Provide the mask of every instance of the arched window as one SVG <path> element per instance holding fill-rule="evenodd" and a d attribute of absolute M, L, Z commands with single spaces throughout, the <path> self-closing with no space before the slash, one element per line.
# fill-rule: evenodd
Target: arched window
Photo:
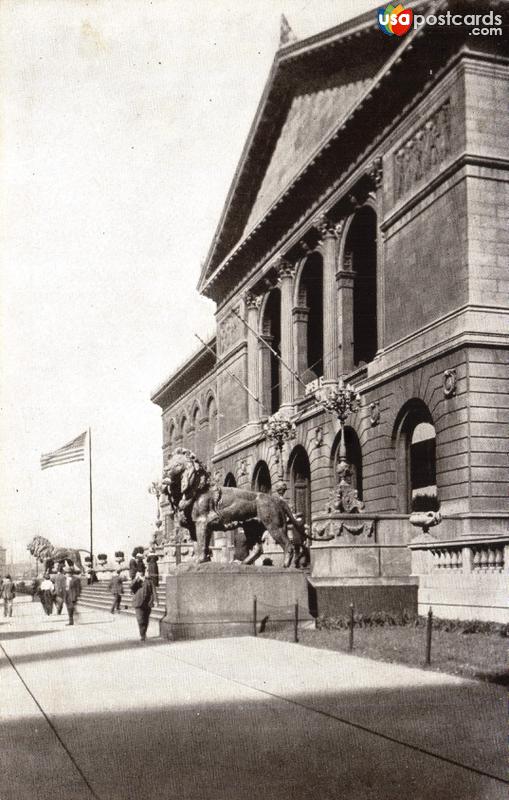
<path fill-rule="evenodd" d="M 173 419 L 170 423 L 168 437 L 168 445 L 170 452 L 175 448 L 176 432 L 175 423 L 174 425 Z"/>
<path fill-rule="evenodd" d="M 199 409 L 197 405 L 194 410 L 192 418 L 193 434 L 193 438 L 192 449 L 197 456 L 203 456 L 201 444 L 201 437 L 199 417 Z"/>
<path fill-rule="evenodd" d="M 350 485 L 357 490 L 358 498 L 362 500 L 363 494 L 363 486 L 362 453 L 360 442 L 356 432 L 353 428 L 346 426 L 345 431 L 346 459 L 351 469 Z M 341 436 L 341 432 L 339 432 L 333 444 L 332 453 L 332 460 L 334 476 L 334 483 L 338 483 L 337 469 L 339 458 Z"/>
<path fill-rule="evenodd" d="M 265 407 L 270 409 L 272 414 L 278 411 L 281 404 L 281 372 L 280 361 L 267 347 L 263 347 L 261 353 L 261 384 Z M 281 294 L 279 288 L 273 288 L 270 293 L 264 307 L 261 330 L 263 338 L 276 353 L 280 354 L 281 336 Z"/>
<path fill-rule="evenodd" d="M 402 408 L 397 418 L 393 440 L 396 450 L 398 501 L 399 510 L 403 512 L 437 510 L 439 506 L 436 478 L 436 433 L 431 414 L 424 402 L 414 398 Z"/>
<path fill-rule="evenodd" d="M 291 494 L 295 513 L 301 514 L 305 522 L 310 525 L 311 523 L 311 476 L 309 459 L 306 451 L 303 447 L 299 445 L 293 451 L 290 457 L 289 463 Z"/>
<path fill-rule="evenodd" d="M 302 270 L 299 283 L 297 317 L 296 323 L 298 327 L 296 338 L 298 371 L 302 380 L 307 383 L 323 375 L 323 362 L 324 358 L 323 347 L 323 263 L 321 255 L 317 253 L 313 253 L 308 257 Z"/>
<path fill-rule="evenodd" d="M 180 425 L 180 434 L 182 442 L 182 446 L 187 447 L 189 446 L 188 437 L 188 420 L 185 414 L 182 418 Z"/>
<path fill-rule="evenodd" d="M 258 461 L 253 472 L 252 485 L 252 490 L 257 492 L 270 493 L 272 488 L 272 484 L 271 480 L 270 471 L 266 462 L 264 461 Z"/>
<path fill-rule="evenodd" d="M 233 473 L 229 472 L 225 477 L 223 485 L 226 487 L 236 487 L 237 483 L 235 477 Z"/>
<path fill-rule="evenodd" d="M 205 457 L 207 461 L 210 461 L 214 452 L 214 448 L 218 438 L 218 419 L 216 402 L 214 397 L 211 395 L 207 403 L 207 416 L 208 420 L 206 441 L 204 457 Z"/>
<path fill-rule="evenodd" d="M 357 211 L 349 228 L 345 244 L 344 257 L 345 267 L 351 269 L 354 273 L 353 308 L 353 358 L 355 366 L 372 361 L 376 353 L 378 344 L 377 335 L 377 219 L 374 210 L 367 205 Z"/>

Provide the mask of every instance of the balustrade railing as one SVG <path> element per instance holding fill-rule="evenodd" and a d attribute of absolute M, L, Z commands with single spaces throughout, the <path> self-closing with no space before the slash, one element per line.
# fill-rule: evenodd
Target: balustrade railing
<path fill-rule="evenodd" d="M 472 570 L 482 572 L 502 572 L 505 564 L 504 549 L 503 545 L 498 546 L 492 546 L 488 547 L 484 546 L 474 547 L 473 549 Z"/>
<path fill-rule="evenodd" d="M 440 547 L 431 549 L 433 560 L 433 569 L 448 569 L 452 570 L 457 569 L 462 569 L 463 563 L 463 559 L 462 548 L 444 547 Z"/>

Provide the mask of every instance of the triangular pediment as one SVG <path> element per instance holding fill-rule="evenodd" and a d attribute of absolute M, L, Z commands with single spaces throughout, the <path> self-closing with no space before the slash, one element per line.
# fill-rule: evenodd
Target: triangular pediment
<path fill-rule="evenodd" d="M 342 121 L 392 54 L 395 45 L 379 32 L 374 11 L 324 33 L 281 49 L 277 54 L 230 189 L 217 230 L 200 278 L 199 289 L 203 290 L 209 278 L 218 266 L 264 217 L 268 211 Z"/>

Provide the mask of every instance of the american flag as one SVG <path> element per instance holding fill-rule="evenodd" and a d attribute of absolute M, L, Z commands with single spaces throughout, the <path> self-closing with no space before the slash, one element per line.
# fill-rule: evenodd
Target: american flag
<path fill-rule="evenodd" d="M 74 462 L 85 460 L 85 444 L 87 433 L 85 432 L 70 442 L 58 449 L 54 451 L 41 455 L 41 469 L 46 469 L 51 467 Z"/>

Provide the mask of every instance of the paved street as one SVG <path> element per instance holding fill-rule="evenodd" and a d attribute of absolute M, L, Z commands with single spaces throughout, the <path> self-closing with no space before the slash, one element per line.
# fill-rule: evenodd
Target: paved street
<path fill-rule="evenodd" d="M 488 800 L 507 797 L 505 762 L 506 695 L 500 688 L 443 675 L 275 641 L 249 637 L 168 644 L 158 639 L 157 625 L 152 625 L 146 645 L 138 644 L 135 618 L 82 608 L 75 627 L 66 627 L 67 617 L 44 617 L 40 604 L 19 597 L 12 622 L 0 618 L 0 679 L 1 701 L 0 754 L 0 800 L 137 800 L 148 796 L 186 800 L 280 800 L 284 799 L 423 800 Z"/>

